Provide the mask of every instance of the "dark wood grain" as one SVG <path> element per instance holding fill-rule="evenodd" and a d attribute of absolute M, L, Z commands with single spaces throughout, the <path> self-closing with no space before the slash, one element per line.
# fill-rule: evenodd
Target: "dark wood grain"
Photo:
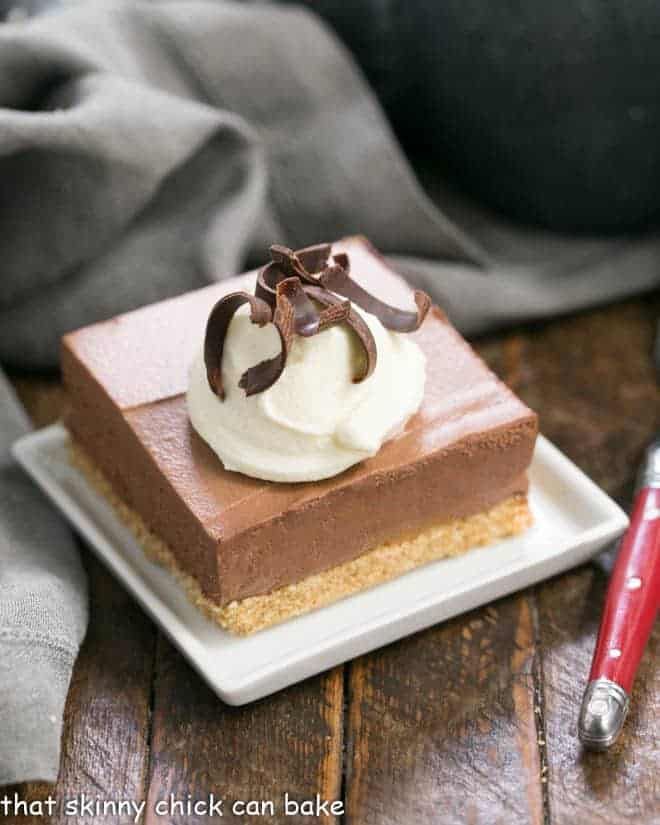
<path fill-rule="evenodd" d="M 276 814 L 260 820 L 272 823 L 290 823 L 317 820 L 284 816 L 281 804 L 286 793 L 296 800 L 311 799 L 316 793 L 326 800 L 341 800 L 343 691 L 342 667 L 304 682 L 246 707 L 234 708 L 224 705 L 187 665 L 169 643 L 160 638 L 154 695 L 153 739 L 147 823 L 155 822 L 156 802 L 168 800 L 170 793 L 179 799 L 207 800 L 211 793 L 226 799 L 223 822 L 245 822 L 247 818 L 233 815 L 229 806 L 235 801 L 262 800 L 274 802 Z M 177 813 L 167 819 L 174 823 L 206 822 L 204 815 L 191 817 Z M 338 817 L 326 817 L 323 822 L 334 823 Z"/>
<path fill-rule="evenodd" d="M 660 627 L 655 633 L 646 654 L 634 688 L 632 711 L 619 743 L 608 754 L 583 753 L 576 738 L 576 718 L 592 656 L 613 549 L 591 564 L 542 586 L 539 591 L 539 639 L 542 652 L 542 672 L 548 767 L 548 800 L 551 825 L 625 825 L 652 825 L 660 822 Z M 631 497 L 634 475 L 645 446 L 660 426 L 660 396 L 651 357 L 659 303 L 657 298 L 614 307 L 558 322 L 530 332 L 524 337 L 517 391 L 540 412 L 542 430 L 603 487 L 627 506 Z"/>
<path fill-rule="evenodd" d="M 89 578 L 91 612 L 88 632 L 75 666 L 66 705 L 59 780 L 54 787 L 39 783 L 24 785 L 18 789 L 23 799 L 43 799 L 51 793 L 61 805 L 52 822 L 90 822 L 89 817 L 65 817 L 61 808 L 63 801 L 85 794 L 89 799 L 140 800 L 145 797 L 150 735 L 150 702 L 156 633 L 152 624 L 125 590 L 81 547 L 84 562 Z M 52 380 L 15 381 L 15 388 L 36 424 L 49 424 L 59 416 L 64 397 L 59 385 Z M 125 818 L 107 816 L 101 821 L 109 823 L 129 821 Z M 35 823 L 45 820 L 34 818 Z"/>
<path fill-rule="evenodd" d="M 452 825 L 508 825 L 513 822 L 540 825 L 543 821 L 541 776 L 534 705 L 534 622 L 528 597 L 515 596 L 499 602 L 357 660 L 350 670 L 350 711 L 347 741 L 347 822 L 351 825 L 393 825 L 406 822 Z"/>
<path fill-rule="evenodd" d="M 15 392 L 28 414 L 34 427 L 38 428 L 47 426 L 58 420 L 61 416 L 66 402 L 65 393 L 60 381 L 56 378 L 38 377 L 24 377 L 14 377 L 12 382 Z"/>
<path fill-rule="evenodd" d="M 624 504 L 628 503 L 635 474 L 647 443 L 660 426 L 660 396 L 652 356 L 660 300 L 656 297 L 604 309 L 528 330 L 520 339 L 521 361 L 514 389 L 539 413 L 542 431 L 573 459 L 580 467 L 608 492 Z"/>
<path fill-rule="evenodd" d="M 88 797 L 112 800 L 141 800 L 145 798 L 150 734 L 150 701 L 156 633 L 153 626 L 126 591 L 95 561 L 86 556 L 92 599 L 92 612 L 89 630 L 75 669 L 66 709 L 62 759 L 57 795 L 60 799 L 85 793 Z M 106 816 L 104 822 L 126 822 L 127 818 Z M 89 821 L 88 816 L 75 819 L 59 817 L 54 821 Z"/>

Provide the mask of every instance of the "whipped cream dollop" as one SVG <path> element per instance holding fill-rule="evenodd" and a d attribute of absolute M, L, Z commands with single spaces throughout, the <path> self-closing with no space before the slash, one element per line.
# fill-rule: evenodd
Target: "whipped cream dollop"
<path fill-rule="evenodd" d="M 377 453 L 384 442 L 399 433 L 422 403 L 425 380 L 425 356 L 409 335 L 388 331 L 375 316 L 355 307 L 370 328 L 377 348 L 377 364 L 371 376 L 355 384 L 356 360 L 363 357 L 355 335 L 346 324 L 334 325 L 310 337 L 295 336 L 283 373 L 268 390 L 249 396 L 238 385 L 242 374 L 252 366 L 280 352 L 280 338 L 272 323 L 261 328 L 250 322 L 248 307 L 243 305 L 232 318 L 225 338 L 222 368 L 225 397 L 223 401 L 210 389 L 202 348 L 191 365 L 187 401 L 190 420 L 197 433 L 211 446 L 226 468 L 257 478 L 281 482 L 304 482 L 328 478 Z"/>

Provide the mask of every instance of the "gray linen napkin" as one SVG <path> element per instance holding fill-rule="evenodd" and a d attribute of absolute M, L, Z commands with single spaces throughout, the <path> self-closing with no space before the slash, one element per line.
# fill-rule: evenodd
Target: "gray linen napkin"
<path fill-rule="evenodd" d="M 576 240 L 519 230 L 482 213 L 436 185 L 434 205 L 413 176 L 375 100 L 347 53 L 311 13 L 296 8 L 192 2 L 156 4 L 93 3 L 0 29 L 0 362 L 19 368 L 54 368 L 59 336 L 72 328 L 224 277 L 263 259 L 270 241 L 300 246 L 361 231 L 441 301 L 465 332 L 473 332 L 518 319 L 545 316 L 649 288 L 659 282 L 660 243 L 656 235 L 640 239 Z M 26 426 L 3 383 L 0 400 L 0 782 L 56 778 L 61 714 L 72 665 L 85 626 L 85 586 L 69 535 L 32 487 L 9 462 L 6 447 Z"/>
<path fill-rule="evenodd" d="M 86 583 L 72 535 L 38 490 L 10 459 L 9 450 L 11 442 L 28 430 L 28 423 L 8 384 L 0 372 L 0 784 L 17 782 L 29 778 L 55 779 L 57 773 L 64 703 L 74 661 L 87 624 Z"/>

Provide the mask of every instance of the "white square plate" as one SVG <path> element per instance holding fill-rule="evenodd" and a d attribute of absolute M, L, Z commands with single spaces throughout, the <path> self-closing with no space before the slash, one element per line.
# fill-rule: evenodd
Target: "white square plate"
<path fill-rule="evenodd" d="M 337 664 L 582 563 L 623 532 L 628 522 L 626 514 L 551 443 L 539 437 L 530 473 L 530 504 L 536 520 L 532 529 L 521 535 L 452 559 L 437 561 L 389 582 L 247 638 L 234 637 L 202 617 L 167 571 L 148 561 L 128 529 L 117 518 L 110 506 L 68 461 L 68 435 L 62 425 L 57 424 L 19 439 L 12 449 L 17 460 L 70 521 L 107 566 L 113 571 L 223 701 L 236 705 L 250 702 Z"/>

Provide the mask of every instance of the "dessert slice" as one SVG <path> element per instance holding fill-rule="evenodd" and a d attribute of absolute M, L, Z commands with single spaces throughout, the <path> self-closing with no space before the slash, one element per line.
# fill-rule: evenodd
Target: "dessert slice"
<path fill-rule="evenodd" d="M 221 297 L 255 288 L 256 271 L 72 332 L 62 340 L 62 369 L 71 404 L 65 422 L 72 436 L 73 457 L 134 530 L 146 552 L 177 575 L 190 596 L 206 614 L 234 633 L 250 633 L 392 578 L 423 564 L 521 532 L 532 522 L 527 502 L 527 475 L 537 432 L 537 418 L 482 362 L 438 308 L 431 308 L 417 332 L 392 338 L 397 348 L 402 338 L 414 340 L 425 357 L 423 392 L 414 397 L 420 381 L 404 374 L 375 325 L 368 319 L 379 345 L 379 365 L 393 364 L 389 373 L 365 377 L 371 355 L 355 327 L 354 347 L 346 351 L 341 334 L 322 333 L 304 342 L 311 349 L 289 350 L 289 359 L 269 387 L 254 386 L 249 415 L 236 415 L 246 391 L 232 377 L 256 362 L 253 353 L 232 351 L 247 334 L 226 338 L 223 359 L 206 365 L 211 386 L 211 368 L 226 370 L 223 388 L 227 398 L 214 398 L 221 436 L 216 444 L 194 413 L 193 382 L 202 393 L 199 359 L 210 314 Z M 351 277 L 380 302 L 415 313 L 410 289 L 363 239 L 351 238 L 333 245 L 332 252 L 350 267 Z M 317 429 L 339 406 L 290 395 L 288 387 L 305 386 L 332 399 L 343 390 L 334 371 L 319 380 L 318 365 L 330 368 L 353 351 L 362 408 L 350 416 L 337 453 L 336 436 Z M 232 463 L 249 454 L 251 461 L 238 472 L 225 469 L 219 457 L 226 447 Z M 295 438 L 262 444 L 283 426 L 288 433 L 295 418 Z M 307 461 L 318 480 L 303 481 L 296 469 Z M 302 351 L 313 369 L 295 380 Z M 283 480 L 267 481 L 245 473 L 271 475 L 281 466 Z M 370 444 L 369 414 L 380 437 Z M 404 366 L 420 362 L 406 351 Z M 327 355 L 325 339 L 339 348 Z M 255 326 L 255 336 L 267 333 Z"/>

